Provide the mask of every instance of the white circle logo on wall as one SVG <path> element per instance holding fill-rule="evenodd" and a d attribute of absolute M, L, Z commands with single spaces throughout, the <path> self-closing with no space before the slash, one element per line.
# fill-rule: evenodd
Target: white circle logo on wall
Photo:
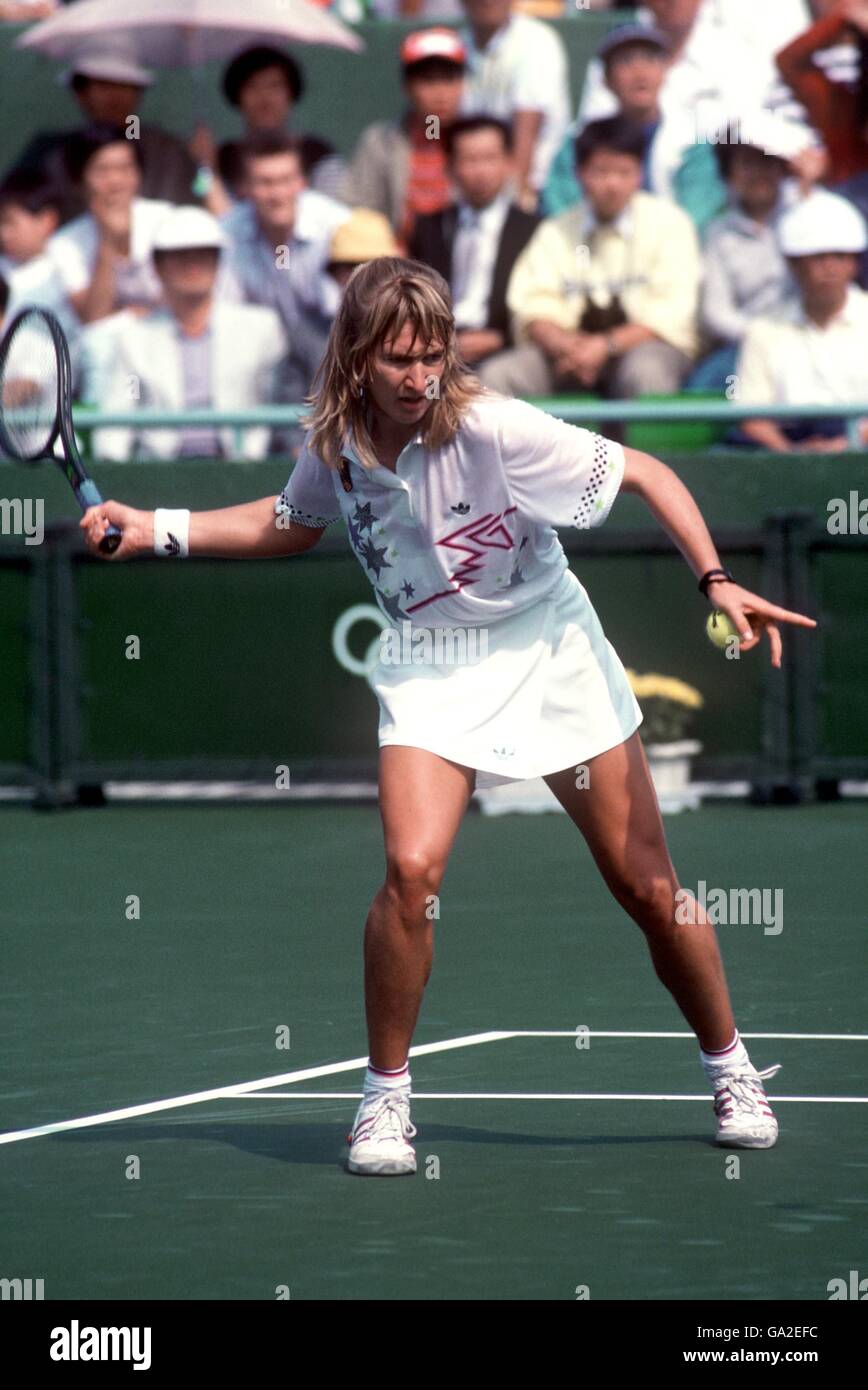
<path fill-rule="evenodd" d="M 370 675 L 380 659 L 382 633 L 388 629 L 390 625 L 377 607 L 371 604 L 355 604 L 348 609 L 337 619 L 332 632 L 332 650 L 340 665 L 353 674 L 366 677 L 370 685 Z M 348 643 L 349 634 L 354 625 L 359 621 L 375 623 L 377 630 L 377 634 L 368 647 L 363 658 L 356 657 L 350 650 Z"/>

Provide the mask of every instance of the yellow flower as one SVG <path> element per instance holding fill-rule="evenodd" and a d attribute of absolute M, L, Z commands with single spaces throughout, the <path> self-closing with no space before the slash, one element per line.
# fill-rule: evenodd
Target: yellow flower
<path fill-rule="evenodd" d="M 701 708 L 704 703 L 701 693 L 693 687 L 678 679 L 653 673 L 640 675 L 628 669 L 626 673 L 636 698 L 640 700 L 656 698 L 670 701 L 691 709 Z"/>

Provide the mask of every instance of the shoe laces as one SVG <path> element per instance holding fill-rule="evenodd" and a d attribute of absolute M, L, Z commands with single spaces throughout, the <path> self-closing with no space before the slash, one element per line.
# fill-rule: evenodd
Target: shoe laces
<path fill-rule="evenodd" d="M 373 1096 L 370 1106 L 366 1105 L 362 1116 L 353 1133 L 353 1139 L 377 1140 L 387 1138 L 410 1138 L 416 1135 L 417 1131 L 410 1120 L 409 1103 L 409 1094 L 392 1091 L 384 1091 Z"/>
<path fill-rule="evenodd" d="M 716 1114 L 720 1115 L 731 1101 L 740 1106 L 758 1113 L 763 1113 L 761 1101 L 766 1098 L 762 1081 L 776 1075 L 781 1068 L 781 1064 L 775 1064 L 761 1071 L 754 1070 L 728 1073 L 719 1078 L 715 1089 L 714 1108 Z"/>

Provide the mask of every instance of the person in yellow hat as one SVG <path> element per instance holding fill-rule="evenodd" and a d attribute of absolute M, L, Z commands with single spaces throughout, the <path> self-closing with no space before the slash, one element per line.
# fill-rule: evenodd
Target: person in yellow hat
<path fill-rule="evenodd" d="M 337 227 L 332 236 L 326 271 L 338 284 L 342 290 L 357 267 L 381 256 L 395 256 L 399 254 L 397 241 L 387 218 L 382 214 L 368 208 L 356 208 L 344 223 Z"/>

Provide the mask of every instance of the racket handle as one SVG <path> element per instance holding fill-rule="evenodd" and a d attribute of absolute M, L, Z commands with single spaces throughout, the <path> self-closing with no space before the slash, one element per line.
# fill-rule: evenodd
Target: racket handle
<path fill-rule="evenodd" d="M 102 504 L 103 498 L 96 485 L 90 478 L 74 480 L 73 486 L 76 497 L 83 512 L 89 507 Z"/>
<path fill-rule="evenodd" d="M 123 533 L 119 528 L 113 525 L 109 525 L 99 544 L 99 548 L 101 552 L 109 554 L 114 553 L 120 544 L 122 539 Z"/>
<path fill-rule="evenodd" d="M 103 498 L 96 485 L 90 478 L 85 478 L 78 481 L 75 486 L 76 495 L 83 512 L 89 507 L 102 504 Z M 99 548 L 102 553 L 111 554 L 115 552 L 121 543 L 123 532 L 114 525 L 110 523 L 99 544 Z"/>

